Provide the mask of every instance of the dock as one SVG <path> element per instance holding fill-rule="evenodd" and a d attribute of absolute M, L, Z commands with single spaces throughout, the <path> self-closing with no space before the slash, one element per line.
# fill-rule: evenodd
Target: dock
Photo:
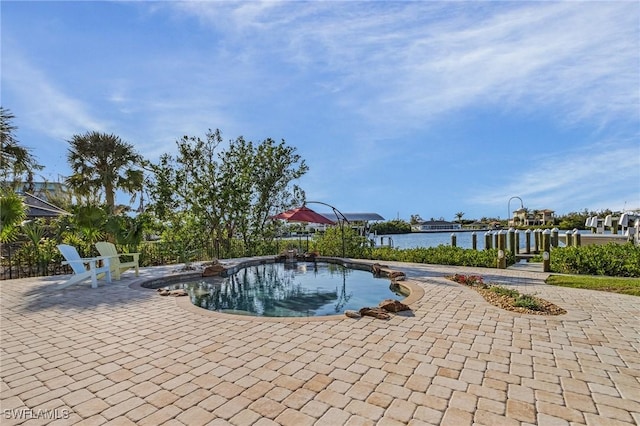
<path fill-rule="evenodd" d="M 617 244 L 624 244 L 629 242 L 629 237 L 625 235 L 617 234 L 580 234 L 581 245 L 601 245 L 613 242 Z M 559 241 L 563 242 L 566 246 L 566 234 L 559 233 L 558 237 Z"/>

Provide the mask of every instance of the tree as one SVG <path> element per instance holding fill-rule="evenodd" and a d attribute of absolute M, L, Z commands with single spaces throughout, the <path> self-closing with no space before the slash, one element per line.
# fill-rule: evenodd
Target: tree
<path fill-rule="evenodd" d="M 155 178 L 150 184 L 149 190 L 153 203 L 153 209 L 160 220 L 170 223 L 178 223 L 178 218 L 188 212 L 190 223 L 198 227 L 198 235 L 213 239 L 217 244 L 222 242 L 229 251 L 232 240 L 238 235 L 243 240 L 245 249 L 254 252 L 259 242 L 275 234 L 268 219 L 278 211 L 287 210 L 301 195 L 301 191 L 291 182 L 306 173 L 307 167 L 303 160 L 295 152 L 295 148 L 287 146 L 284 141 L 277 143 L 270 138 L 257 145 L 240 137 L 230 141 L 227 150 L 218 152 L 222 139 L 220 131 L 209 131 L 204 138 L 184 136 L 178 143 L 178 153 L 175 158 L 167 154 L 162 156 L 159 163 L 152 165 Z"/>
<path fill-rule="evenodd" d="M 180 231 L 186 229 L 183 224 L 188 222 L 203 242 L 207 236 L 216 240 L 222 238 L 222 213 L 223 205 L 219 180 L 219 165 L 217 161 L 217 148 L 222 142 L 221 133 L 217 131 L 209 131 L 204 140 L 198 137 L 185 136 L 177 142 L 178 152 L 175 158 L 168 154 L 162 155 L 159 163 L 151 165 L 154 177 L 149 183 L 149 190 L 152 202 L 151 208 L 160 220 L 170 225 L 175 230 L 191 240 L 188 244 L 199 244 L 199 241 L 193 241 L 194 236 Z M 173 235 L 172 239 L 180 238 L 180 235 Z"/>
<path fill-rule="evenodd" d="M 242 237 L 246 247 L 251 248 L 257 245 L 258 240 L 270 240 L 275 237 L 275 231 L 267 226 L 272 215 L 288 208 L 293 204 L 300 204 L 304 199 L 304 192 L 296 185 L 291 183 L 301 177 L 307 172 L 308 168 L 303 159 L 295 153 L 296 149 L 286 145 L 284 139 L 277 143 L 272 139 L 268 138 L 255 147 L 249 142 L 248 148 L 242 138 L 238 138 L 230 147 L 228 152 L 233 153 L 239 151 L 235 147 L 245 147 L 244 155 L 235 155 L 223 157 L 223 165 L 231 165 L 228 171 L 232 172 L 237 169 L 236 164 L 246 164 L 250 186 L 246 186 L 249 191 L 251 203 L 247 206 L 243 203 L 244 196 L 236 197 L 236 218 L 247 221 L 238 231 Z M 231 191 L 235 191 L 237 185 L 225 186 Z"/>
<path fill-rule="evenodd" d="M 411 224 L 401 219 L 395 219 L 390 221 L 382 222 L 375 223 L 371 225 L 371 231 L 381 235 L 411 233 Z"/>
<path fill-rule="evenodd" d="M 68 151 L 67 159 L 74 173 L 67 179 L 66 183 L 79 194 L 89 196 L 102 191 L 109 210 L 113 215 L 115 211 L 115 193 L 117 189 L 132 195 L 132 203 L 136 194 L 143 186 L 143 172 L 140 168 L 144 165 L 145 161 L 134 149 L 132 145 L 124 141 L 116 135 L 96 132 L 94 131 L 79 135 L 74 135 L 69 142 L 71 146 Z"/>
<path fill-rule="evenodd" d="M 33 183 L 33 172 L 43 168 L 31 153 L 29 149 L 20 145 L 14 133 L 18 128 L 11 123 L 15 116 L 7 109 L 0 107 L 0 182 L 10 184 L 14 184 L 22 180 Z"/>
<path fill-rule="evenodd" d="M 455 216 L 460 224 L 461 222 L 462 224 L 462 217 L 463 217 L 465 213 L 461 212 L 457 212 L 455 215 Z"/>

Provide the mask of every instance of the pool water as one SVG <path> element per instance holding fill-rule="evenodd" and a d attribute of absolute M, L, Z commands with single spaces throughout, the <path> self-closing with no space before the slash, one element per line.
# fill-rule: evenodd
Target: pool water
<path fill-rule="evenodd" d="M 396 287 L 392 287 L 389 278 L 375 278 L 371 272 L 346 268 L 340 265 L 328 263 L 297 262 L 293 263 L 273 263 L 247 267 L 223 279 L 199 278 L 166 286 L 171 289 L 183 288 L 189 293 L 192 303 L 197 306 L 214 311 L 245 315 L 272 317 L 296 317 L 323 316 L 340 314 L 347 310 L 358 310 L 363 307 L 377 306 L 384 299 L 403 299 L 407 294 L 402 294 Z"/>

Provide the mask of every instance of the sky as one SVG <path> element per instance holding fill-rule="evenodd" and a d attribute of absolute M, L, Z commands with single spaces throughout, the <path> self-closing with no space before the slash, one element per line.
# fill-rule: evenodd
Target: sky
<path fill-rule="evenodd" d="M 1 104 L 15 115 L 16 137 L 45 167 L 39 177 L 53 182 L 71 173 L 65 157 L 72 135 L 93 131 L 116 134 L 153 162 L 163 153 L 176 153 L 176 141 L 186 135 L 203 137 L 208 129 L 219 129 L 227 142 L 241 136 L 256 143 L 271 138 L 295 147 L 310 169 L 297 183 L 305 190 L 307 199 L 330 204 L 345 213 L 376 212 L 388 220 L 411 217 L 455 219 L 458 212 L 464 213 L 463 219 L 504 218 L 521 205 L 531 210 L 552 209 L 559 215 L 581 211 L 640 209 L 640 3 L 636 1 L 517 1 L 307 2 L 159 1 L 1 1 Z M 309 204 L 315 211 L 326 212 L 325 206 Z M 120 195 L 118 202 L 127 203 L 128 197 Z"/>

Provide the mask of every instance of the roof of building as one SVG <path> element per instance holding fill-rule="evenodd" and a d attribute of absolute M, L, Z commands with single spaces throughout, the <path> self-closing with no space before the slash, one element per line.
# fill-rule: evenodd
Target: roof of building
<path fill-rule="evenodd" d="M 69 215 L 72 214 L 38 197 L 34 195 L 25 192 L 21 194 L 23 197 L 24 201 L 28 208 L 27 216 L 28 218 L 49 217 L 56 217 L 62 215 Z"/>
<path fill-rule="evenodd" d="M 451 222 L 443 220 L 431 220 L 427 221 L 423 221 L 417 224 L 420 225 L 447 225 L 460 224 L 456 222 Z"/>
<path fill-rule="evenodd" d="M 386 220 L 382 216 L 376 213 L 344 213 L 344 215 L 349 222 L 368 221 L 375 221 Z M 337 221 L 343 218 L 333 213 L 319 213 L 323 216 L 333 221 Z"/>

